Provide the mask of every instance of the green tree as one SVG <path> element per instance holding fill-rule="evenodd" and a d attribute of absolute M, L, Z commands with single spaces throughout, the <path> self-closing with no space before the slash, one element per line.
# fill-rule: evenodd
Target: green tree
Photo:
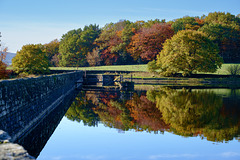
<path fill-rule="evenodd" d="M 163 46 L 163 50 L 158 54 L 156 62 L 158 69 L 160 69 L 160 73 L 166 76 L 172 75 L 182 71 L 182 76 L 190 75 L 194 72 L 198 71 L 201 72 L 215 72 L 219 66 L 220 68 L 222 64 L 222 58 L 217 54 L 219 53 L 218 46 L 215 44 L 202 32 L 191 30 L 185 30 L 179 32 L 170 39 L 166 40 Z"/>
<path fill-rule="evenodd" d="M 203 22 L 199 21 L 199 18 L 191 17 L 187 16 L 182 18 L 177 19 L 173 22 L 172 23 L 172 27 L 175 33 L 177 33 L 179 31 L 189 29 L 196 30 L 201 27 Z"/>
<path fill-rule="evenodd" d="M 157 24 L 166 23 L 166 20 L 164 19 L 160 21 L 159 19 L 154 19 L 156 20 L 148 20 L 146 23 L 145 21 L 143 27 L 146 28 L 150 28 L 152 25 Z"/>
<path fill-rule="evenodd" d="M 237 16 L 230 14 L 232 13 L 226 12 L 228 13 L 222 12 L 212 12 L 214 13 L 209 13 L 208 16 L 205 17 L 204 21 L 207 23 L 213 23 L 224 24 L 234 26 L 236 27 L 240 25 L 240 18 Z"/>
<path fill-rule="evenodd" d="M 62 38 L 60 42 L 59 51 L 60 52 L 59 59 L 60 66 L 64 66 L 68 67 L 69 66 L 85 66 L 87 65 L 87 61 L 86 56 L 88 53 L 92 52 L 93 49 L 97 47 L 95 43 L 94 42 L 95 40 L 99 35 L 101 31 L 98 25 L 88 25 L 90 26 L 85 26 L 83 30 L 80 28 L 77 30 L 72 30 L 62 36 Z"/>
<path fill-rule="evenodd" d="M 12 59 L 12 64 L 14 71 L 18 73 L 25 72 L 31 74 L 41 74 L 49 72 L 49 61 L 44 50 L 45 50 L 43 45 L 39 44 L 31 44 L 23 46 L 21 50 L 17 52 L 16 56 Z"/>
<path fill-rule="evenodd" d="M 207 34 L 209 38 L 217 44 L 218 44 L 220 50 L 219 54 L 223 59 L 225 63 L 233 62 L 232 63 L 240 62 L 240 25 L 239 27 L 240 22 L 239 21 L 240 19 L 229 13 L 225 14 L 224 12 L 215 12 L 213 13 L 209 13 L 209 15 L 205 18 L 206 24 L 201 28 L 198 30 L 202 31 Z"/>

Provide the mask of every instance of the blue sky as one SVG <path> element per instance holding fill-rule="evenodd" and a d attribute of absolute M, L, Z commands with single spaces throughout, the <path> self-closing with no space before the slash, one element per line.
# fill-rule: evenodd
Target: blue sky
<path fill-rule="evenodd" d="M 166 19 L 167 21 L 183 17 L 184 16 L 199 16 L 206 15 L 210 12 L 218 11 L 229 12 L 234 15 L 240 14 L 240 0 L 203 0 L 199 1 L 191 0 L 123 0 L 119 1 L 109 0 L 43 0 L 39 1 L 35 0 L 0 0 L 0 31 L 3 37 L 1 39 L 3 44 L 9 48 L 9 52 L 15 52 L 20 49 L 23 45 L 28 44 L 47 43 L 54 39 L 60 39 L 62 35 L 70 30 L 84 27 L 85 25 L 94 24 L 99 24 L 101 28 L 107 23 L 119 21 L 121 19 L 126 19 L 131 21 L 157 19 Z"/>

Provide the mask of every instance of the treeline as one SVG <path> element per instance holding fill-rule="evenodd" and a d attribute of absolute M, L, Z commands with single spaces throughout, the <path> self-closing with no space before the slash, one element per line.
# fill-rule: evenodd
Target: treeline
<path fill-rule="evenodd" d="M 162 45 L 165 41 L 165 40 L 170 38 L 179 31 L 184 30 L 199 30 L 208 34 L 210 39 L 217 43 L 220 50 L 219 54 L 223 57 L 224 62 L 240 62 L 240 18 L 229 13 L 217 12 L 210 13 L 206 16 L 198 17 L 185 17 L 177 19 L 173 21 L 165 22 L 167 21 L 158 19 L 154 20 L 133 22 L 126 20 L 122 20 L 116 23 L 111 23 L 107 24 L 101 29 L 96 25 L 85 26 L 84 29 L 79 29 L 70 31 L 62 36 L 59 45 L 59 66 L 88 66 L 105 65 L 128 64 L 140 64 L 148 62 L 155 59 L 157 54 L 162 50 Z"/>
<path fill-rule="evenodd" d="M 221 12 L 216 12 L 200 17 L 190 17 L 188 16 L 170 21 L 160 20 L 158 19 L 146 21 L 140 21 L 132 22 L 128 20 L 121 20 L 116 23 L 111 23 L 107 24 L 102 28 L 95 24 L 88 25 L 83 28 L 75 29 L 68 32 L 62 36 L 61 40 L 53 40 L 52 42 L 43 45 L 44 51 L 51 66 L 61 66 L 65 67 L 84 66 L 112 65 L 133 64 L 145 64 L 153 60 L 156 60 L 156 56 L 162 51 L 164 42 L 183 30 L 189 30 L 203 32 L 213 42 L 217 45 L 219 49 L 218 53 L 223 59 L 225 63 L 240 62 L 240 14 L 236 16 L 229 13 Z"/>

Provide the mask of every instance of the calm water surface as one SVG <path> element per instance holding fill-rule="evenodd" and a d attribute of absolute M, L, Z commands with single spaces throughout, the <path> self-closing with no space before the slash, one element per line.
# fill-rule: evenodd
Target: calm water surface
<path fill-rule="evenodd" d="M 167 87 L 145 87 L 145 90 L 135 90 L 134 92 L 106 91 L 102 92 L 96 91 L 89 91 L 81 92 L 72 104 L 49 140 L 41 152 L 37 159 L 41 160 L 126 160 L 190 159 L 221 160 L 219 159 L 240 160 L 240 154 L 240 91 L 237 89 L 191 89 L 187 88 L 175 89 Z"/>

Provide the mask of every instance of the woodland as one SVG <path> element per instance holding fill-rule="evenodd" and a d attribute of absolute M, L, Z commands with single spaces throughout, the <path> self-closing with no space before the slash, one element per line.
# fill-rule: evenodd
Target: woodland
<path fill-rule="evenodd" d="M 79 29 L 74 29 L 64 34 L 60 40 L 56 39 L 46 44 L 31 44 L 23 46 L 12 61 L 13 68 L 16 73 L 27 72 L 32 74 L 49 72 L 49 67 L 82 67 L 93 66 L 116 65 L 149 64 L 149 71 L 161 70 L 164 75 L 170 75 L 182 71 L 184 75 L 188 75 L 196 71 L 206 71 L 213 72 L 224 63 L 240 63 L 240 14 L 236 16 L 230 13 L 220 12 L 214 12 L 198 17 L 193 17 L 187 16 L 170 21 L 156 19 L 154 20 L 132 22 L 128 20 L 121 20 L 115 23 L 109 23 L 101 28 L 96 24 L 91 24 Z M 175 57 L 180 57 L 182 58 L 171 61 Z M 177 64 L 177 66 L 172 65 L 166 66 L 166 64 Z"/>

